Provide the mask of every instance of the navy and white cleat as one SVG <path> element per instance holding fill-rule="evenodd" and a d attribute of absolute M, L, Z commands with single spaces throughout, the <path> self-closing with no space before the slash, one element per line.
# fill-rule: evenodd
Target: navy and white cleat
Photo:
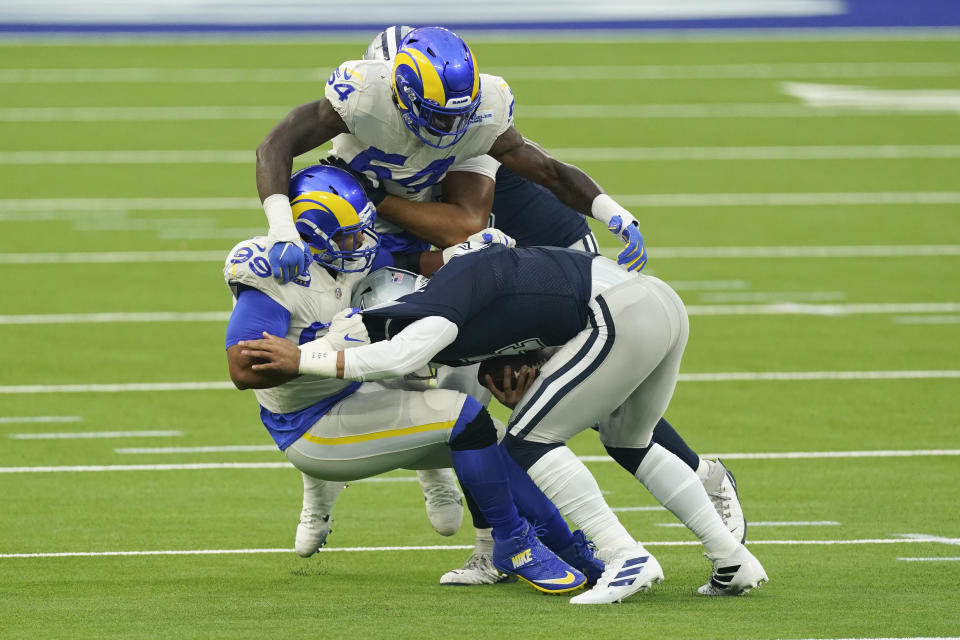
<path fill-rule="evenodd" d="M 556 552 L 558 556 L 567 563 L 581 571 L 587 578 L 586 586 L 593 586 L 600 579 L 605 568 L 604 564 L 595 554 L 595 548 L 580 529 L 573 533 L 573 542 L 565 548 Z"/>
<path fill-rule="evenodd" d="M 586 582 L 586 577 L 578 570 L 570 566 L 540 542 L 529 525 L 523 535 L 505 540 L 494 542 L 493 563 L 496 568 L 505 573 L 515 575 L 540 591 L 549 594 L 562 594 L 581 588 Z"/>
<path fill-rule="evenodd" d="M 653 584 L 662 582 L 664 576 L 661 567 L 656 559 L 639 544 L 635 547 L 622 550 L 610 561 L 596 585 L 590 590 L 571 598 L 571 604 L 610 604 L 622 601 L 635 593 L 648 590 Z"/>
<path fill-rule="evenodd" d="M 769 580 L 761 564 L 745 546 L 741 545 L 730 557 L 714 561 L 714 570 L 710 581 L 699 588 L 698 593 L 711 596 L 736 596 L 746 593 Z"/>

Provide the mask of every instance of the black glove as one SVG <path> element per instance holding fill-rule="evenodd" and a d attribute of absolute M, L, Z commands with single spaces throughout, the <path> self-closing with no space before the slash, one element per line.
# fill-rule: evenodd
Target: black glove
<path fill-rule="evenodd" d="M 382 181 L 376 181 L 368 177 L 365 173 L 354 170 L 350 165 L 340 158 L 335 156 L 329 156 L 319 160 L 319 164 L 337 168 L 346 171 L 359 181 L 366 195 L 377 208 L 388 194 Z"/>

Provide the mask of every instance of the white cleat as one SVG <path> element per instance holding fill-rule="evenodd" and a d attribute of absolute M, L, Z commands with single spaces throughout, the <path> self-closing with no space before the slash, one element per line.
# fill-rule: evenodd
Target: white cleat
<path fill-rule="evenodd" d="M 461 568 L 452 570 L 440 577 L 440 584 L 446 586 L 467 586 L 493 584 L 505 582 L 515 582 L 517 578 L 499 571 L 493 564 L 490 554 L 474 551 Z"/>
<path fill-rule="evenodd" d="M 459 531 L 463 517 L 463 501 L 454 470 L 448 469 L 418 470 L 417 475 L 424 494 L 427 516 L 433 527 L 441 536 L 452 536 Z"/>
<path fill-rule="evenodd" d="M 736 596 L 746 593 L 768 581 L 768 577 L 760 563 L 746 547 L 741 544 L 731 556 L 720 560 L 713 560 L 714 570 L 710 581 L 698 589 L 699 594 L 712 596 Z"/>
<path fill-rule="evenodd" d="M 704 487 L 715 509 L 730 532 L 742 545 L 746 540 L 747 523 L 739 500 L 737 484 L 733 475 L 719 459 L 715 461 L 707 460 L 703 461 L 710 466 L 707 476 L 703 481 Z"/>
<path fill-rule="evenodd" d="M 295 551 L 300 556 L 306 558 L 311 556 L 324 546 L 328 535 L 331 531 L 331 513 L 336 499 L 346 485 L 342 482 L 324 481 L 303 474 L 304 486 L 303 506 L 295 538 Z"/>
<path fill-rule="evenodd" d="M 648 590 L 653 584 L 662 582 L 664 578 L 662 568 L 656 559 L 640 545 L 636 547 L 622 550 L 608 563 L 596 585 L 591 589 L 570 599 L 571 604 L 609 604 L 621 602 L 635 593 Z"/>

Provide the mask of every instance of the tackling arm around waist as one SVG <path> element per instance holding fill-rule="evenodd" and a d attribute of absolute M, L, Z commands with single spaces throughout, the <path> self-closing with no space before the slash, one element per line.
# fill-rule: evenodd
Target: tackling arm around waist
<path fill-rule="evenodd" d="M 343 352 L 344 362 L 343 378 L 364 381 L 398 377 L 416 371 L 426 365 L 441 351 L 455 341 L 458 334 L 458 327 L 448 319 L 438 316 L 428 316 L 414 322 L 390 339 L 350 349 Z"/>

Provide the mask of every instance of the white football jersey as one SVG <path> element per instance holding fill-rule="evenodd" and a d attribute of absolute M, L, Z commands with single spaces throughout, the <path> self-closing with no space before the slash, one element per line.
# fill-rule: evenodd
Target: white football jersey
<path fill-rule="evenodd" d="M 481 102 L 464 136 L 455 144 L 445 149 L 437 149 L 425 144 L 406 127 L 393 101 L 392 76 L 392 62 L 380 60 L 347 61 L 333 72 L 326 85 L 325 96 L 352 133 L 338 135 L 333 140 L 333 153 L 348 162 L 354 167 L 382 180 L 390 194 L 415 201 L 429 201 L 433 195 L 433 187 L 450 171 L 460 170 L 459 165 L 485 155 L 496 139 L 510 127 L 513 121 L 514 98 L 510 87 L 502 78 L 480 73 Z M 378 230 L 395 233 L 399 228 L 383 228 L 378 219 Z"/>
<path fill-rule="evenodd" d="M 263 292 L 290 312 L 290 325 L 285 338 L 299 345 L 325 335 L 333 316 L 340 311 L 351 306 L 351 291 L 367 272 L 339 274 L 336 279 L 325 269 L 315 263 L 311 264 L 308 274 L 299 276 L 290 283 L 281 285 L 272 276 L 267 253 L 269 245 L 264 237 L 256 237 L 237 244 L 227 257 L 223 272 L 225 280 L 236 298 L 239 285 L 244 285 Z M 342 391 L 352 381 L 306 376 L 301 376 L 276 387 L 254 390 L 259 403 L 272 413 L 288 413 L 300 410 Z"/>

